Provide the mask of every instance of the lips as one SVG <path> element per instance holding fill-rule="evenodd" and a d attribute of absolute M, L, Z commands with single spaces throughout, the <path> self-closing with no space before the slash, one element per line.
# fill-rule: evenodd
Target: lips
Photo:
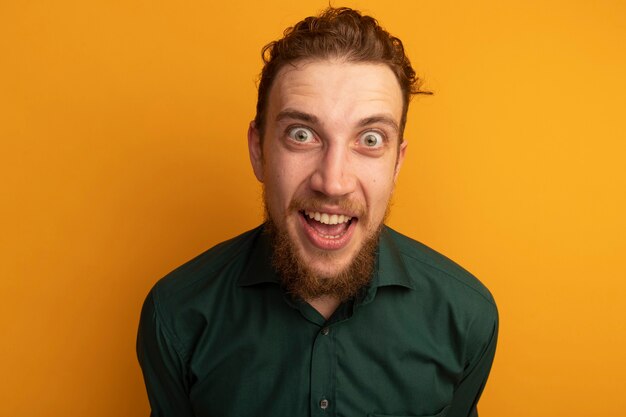
<path fill-rule="evenodd" d="M 342 214 L 307 211 L 300 211 L 300 220 L 306 235 L 310 242 L 319 249 L 328 250 L 337 250 L 346 246 L 349 242 L 351 238 L 358 220 L 357 218 Z"/>

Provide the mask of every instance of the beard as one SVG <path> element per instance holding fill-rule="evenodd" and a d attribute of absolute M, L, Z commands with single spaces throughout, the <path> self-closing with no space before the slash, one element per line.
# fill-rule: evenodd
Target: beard
<path fill-rule="evenodd" d="M 331 275 L 315 271 L 305 262 L 296 245 L 284 227 L 284 222 L 280 225 L 274 220 L 269 212 L 264 191 L 265 215 L 265 231 L 269 236 L 272 247 L 272 264 L 279 276 L 283 287 L 292 297 L 306 301 L 325 296 L 333 297 L 343 302 L 355 297 L 358 293 L 370 283 L 375 263 L 379 237 L 385 220 L 389 211 L 389 205 L 382 221 L 365 238 L 357 253 L 346 267 Z M 321 207 L 324 201 L 317 199 L 295 199 L 290 203 L 289 212 L 298 211 L 304 207 L 312 208 Z M 357 221 L 366 221 L 367 217 L 364 209 L 353 203 L 346 201 L 333 201 L 341 207 L 350 209 L 346 211 L 360 213 Z M 320 251 L 316 256 L 327 259 L 331 264 L 334 255 L 331 251 Z"/>

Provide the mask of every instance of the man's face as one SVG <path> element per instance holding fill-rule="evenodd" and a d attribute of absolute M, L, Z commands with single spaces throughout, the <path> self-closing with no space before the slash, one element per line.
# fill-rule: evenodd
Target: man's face
<path fill-rule="evenodd" d="M 393 72 L 386 65 L 318 60 L 283 66 L 274 81 L 269 95 L 266 125 L 262 145 L 259 133 L 252 124 L 249 133 L 249 149 L 255 175 L 264 184 L 266 207 L 269 215 L 279 232 L 287 236 L 298 260 L 320 278 L 333 278 L 349 267 L 367 240 L 377 233 L 383 220 L 406 149 L 406 141 L 400 145 L 399 128 L 403 104 L 400 86 Z"/>

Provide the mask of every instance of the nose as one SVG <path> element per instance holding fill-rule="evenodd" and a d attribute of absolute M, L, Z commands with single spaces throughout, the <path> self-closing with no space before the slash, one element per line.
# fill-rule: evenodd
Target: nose
<path fill-rule="evenodd" d="M 321 155 L 316 168 L 310 180 L 312 189 L 329 197 L 340 197 L 345 196 L 355 191 L 357 181 L 350 159 L 350 150 L 339 145 L 330 145 Z"/>

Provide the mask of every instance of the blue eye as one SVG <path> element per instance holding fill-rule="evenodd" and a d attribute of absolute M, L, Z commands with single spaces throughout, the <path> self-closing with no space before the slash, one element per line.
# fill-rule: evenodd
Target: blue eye
<path fill-rule="evenodd" d="M 314 134 L 310 129 L 303 127 L 293 127 L 288 132 L 288 136 L 293 140 L 300 143 L 305 143 L 310 141 L 314 138 Z"/>
<path fill-rule="evenodd" d="M 377 148 L 381 147 L 384 143 L 384 138 L 380 133 L 373 131 L 368 131 L 363 134 L 359 139 L 359 143 L 369 148 Z"/>

